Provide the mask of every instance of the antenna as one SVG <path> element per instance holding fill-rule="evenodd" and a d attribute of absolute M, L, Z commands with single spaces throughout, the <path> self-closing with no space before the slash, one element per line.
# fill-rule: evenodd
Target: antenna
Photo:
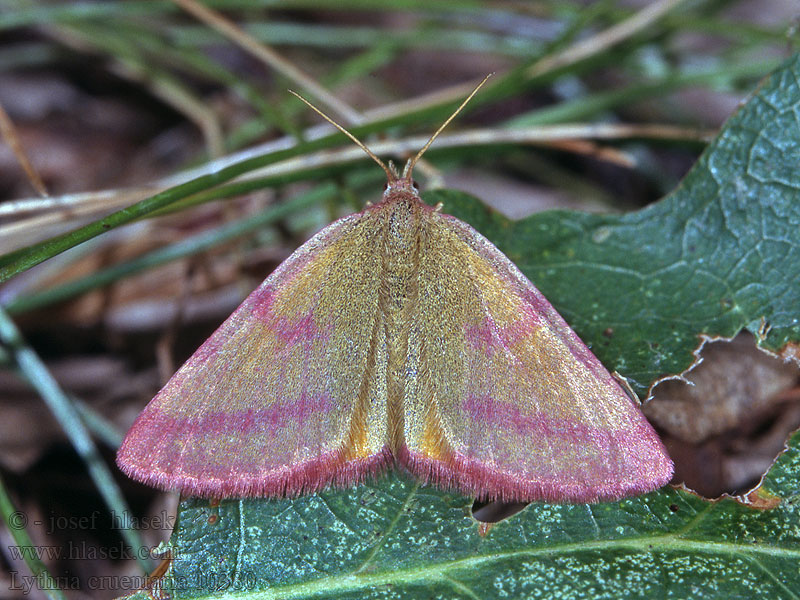
<path fill-rule="evenodd" d="M 418 161 L 431 145 L 438 136 L 461 111 L 466 105 L 494 73 L 490 73 L 479 83 L 467 97 L 450 116 L 434 133 L 427 142 L 412 159 L 407 162 L 402 175 L 403 178 L 410 178 L 412 169 Z"/>
<path fill-rule="evenodd" d="M 327 121 L 337 128 L 349 138 L 358 146 L 385 171 L 390 181 L 395 180 L 397 176 L 387 167 L 385 163 L 378 158 L 369 148 L 346 129 L 315 106 L 309 101 L 296 92 L 290 89 L 288 91 L 299 99 Z"/>
<path fill-rule="evenodd" d="M 394 169 L 388 166 L 363 143 L 341 125 L 311 103 L 298 93 L 290 89 L 288 91 L 347 136 L 383 169 L 387 176 L 390 182 L 397 180 L 398 176 Z M 412 169 L 425 152 L 444 129 L 461 111 L 466 105 L 493 74 L 492 72 L 480 82 L 468 96 L 448 118 L 436 131 L 414 157 L 407 162 L 401 178 L 406 179 L 410 178 Z"/>

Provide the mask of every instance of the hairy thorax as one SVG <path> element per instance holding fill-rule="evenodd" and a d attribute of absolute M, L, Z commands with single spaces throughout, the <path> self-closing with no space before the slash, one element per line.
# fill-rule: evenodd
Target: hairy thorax
<path fill-rule="evenodd" d="M 388 352 L 387 381 L 389 422 L 393 425 L 388 433 L 390 445 L 396 449 L 403 441 L 403 399 L 406 378 L 405 374 L 409 335 L 418 303 L 419 291 L 419 264 L 426 227 L 425 212 L 433 210 L 426 205 L 410 190 L 398 190 L 387 193 L 384 201 L 374 207 L 384 220 L 383 233 L 383 276 L 379 299 Z"/>

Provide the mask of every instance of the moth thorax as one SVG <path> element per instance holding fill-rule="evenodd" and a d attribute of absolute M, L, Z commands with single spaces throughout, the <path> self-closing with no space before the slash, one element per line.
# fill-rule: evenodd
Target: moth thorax
<path fill-rule="evenodd" d="M 422 205 L 419 199 L 407 192 L 397 192 L 386 205 L 387 215 L 387 224 L 385 240 L 385 250 L 401 261 L 409 257 L 403 255 L 416 252 L 420 230 L 423 225 Z"/>
<path fill-rule="evenodd" d="M 409 289 L 415 285 L 418 271 L 420 231 L 425 227 L 420 202 L 408 193 L 398 193 L 387 205 L 387 223 L 384 240 L 384 267 L 388 296 L 396 301 L 389 308 L 399 308 L 404 304 L 403 300 L 413 294 L 413 290 Z"/>
<path fill-rule="evenodd" d="M 386 216 L 387 220 L 384 239 L 384 265 L 387 275 L 397 279 L 404 279 L 408 277 L 413 277 L 417 270 L 418 262 L 420 230 L 424 225 L 421 212 L 415 204 L 409 194 L 397 194 L 394 202 L 388 203 Z"/>

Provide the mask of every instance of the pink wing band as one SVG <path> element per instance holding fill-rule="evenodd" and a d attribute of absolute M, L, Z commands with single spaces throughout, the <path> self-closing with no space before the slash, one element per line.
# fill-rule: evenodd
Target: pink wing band
<path fill-rule="evenodd" d="M 478 497 L 512 501 L 537 499 L 557 503 L 571 502 L 584 503 L 616 499 L 648 492 L 664 485 L 671 479 L 672 463 L 660 448 L 653 447 L 649 455 L 631 456 L 630 480 L 620 479 L 618 470 L 606 475 L 600 465 L 591 473 L 583 473 L 581 479 L 570 480 L 568 473 L 555 473 L 533 479 L 516 474 L 493 469 L 484 462 L 455 453 L 446 459 L 433 459 L 411 451 L 404 445 L 398 453 L 398 460 L 414 475 L 424 482 L 454 489 L 466 494 L 474 494 Z M 616 435 L 613 441 L 623 447 L 625 440 Z M 644 473 L 650 473 L 651 477 L 644 477 Z"/>
<path fill-rule="evenodd" d="M 525 314 L 523 321 L 527 324 L 522 330 L 516 331 L 511 329 L 506 332 L 503 341 L 509 345 L 524 334 L 532 326 L 547 322 L 559 336 L 576 359 L 583 364 L 599 379 L 612 382 L 617 388 L 619 385 L 545 297 L 509 259 L 487 239 L 469 225 L 450 215 L 442 214 L 441 218 L 447 220 L 452 227 L 460 231 L 463 240 L 473 247 L 480 255 L 494 265 L 496 269 L 515 282 L 523 297 L 529 305 L 521 307 Z M 474 336 L 492 339 L 490 331 L 493 323 L 487 323 L 480 331 L 470 332 Z"/>
<path fill-rule="evenodd" d="M 386 447 L 378 454 L 360 459 L 345 459 L 339 451 L 326 454 L 312 460 L 271 469 L 255 470 L 252 465 L 238 465 L 235 459 L 236 453 L 228 450 L 232 459 L 224 465 L 198 467 L 192 469 L 192 475 L 185 474 L 178 470 L 162 471 L 156 468 L 138 466 L 146 457 L 121 462 L 121 469 L 134 479 L 163 490 L 179 489 L 183 495 L 213 498 L 242 497 L 272 497 L 295 496 L 319 491 L 330 485 L 341 487 L 356 485 L 385 471 L 394 461 L 390 448 Z"/>

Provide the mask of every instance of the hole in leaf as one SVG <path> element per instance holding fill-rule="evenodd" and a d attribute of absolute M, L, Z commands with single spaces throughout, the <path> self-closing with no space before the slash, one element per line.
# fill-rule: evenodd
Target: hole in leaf
<path fill-rule="evenodd" d="M 709 341 L 701 349 L 699 362 L 683 376 L 694 386 L 680 380 L 664 380 L 654 388 L 654 398 L 643 407 L 645 414 L 662 432 L 662 438 L 675 464 L 675 482 L 684 482 L 687 487 L 706 497 L 715 498 L 725 493 L 742 494 L 756 486 L 784 446 L 789 434 L 800 426 L 800 369 L 794 362 L 785 362 L 758 349 L 751 334 L 743 333 L 730 341 Z"/>
<path fill-rule="evenodd" d="M 503 520 L 519 512 L 528 505 L 527 503 L 494 501 L 479 501 L 475 500 L 472 509 L 472 516 L 477 520 L 483 523 L 495 523 Z"/>

